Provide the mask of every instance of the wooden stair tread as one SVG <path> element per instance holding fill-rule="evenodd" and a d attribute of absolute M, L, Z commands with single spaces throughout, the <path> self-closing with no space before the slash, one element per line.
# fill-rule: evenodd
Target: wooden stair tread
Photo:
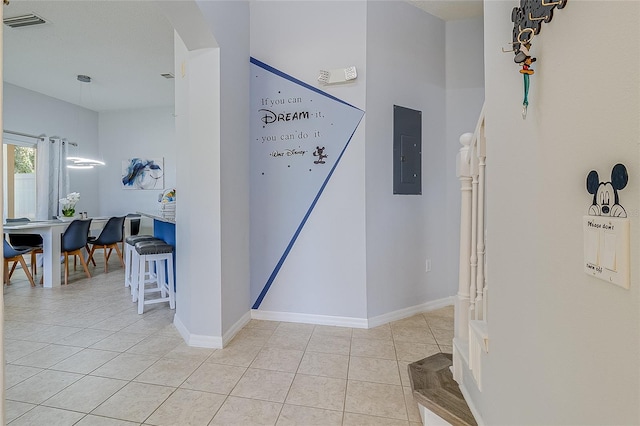
<path fill-rule="evenodd" d="M 408 365 L 410 383 L 417 402 L 453 425 L 461 425 L 478 426 L 459 388 L 458 384 L 454 381 L 450 368 L 452 364 L 452 354 L 439 353 Z"/>

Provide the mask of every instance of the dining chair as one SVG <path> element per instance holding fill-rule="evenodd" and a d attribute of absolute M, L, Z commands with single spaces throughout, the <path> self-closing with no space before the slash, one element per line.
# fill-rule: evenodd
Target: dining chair
<path fill-rule="evenodd" d="M 105 273 L 108 273 L 108 260 L 114 248 L 118 255 L 118 257 L 123 267 L 125 266 L 121 249 L 118 244 L 122 243 L 124 234 L 124 226 L 125 216 L 120 217 L 111 217 L 107 222 L 100 234 L 96 239 L 89 240 L 88 243 L 91 247 L 89 254 L 89 261 L 92 261 L 96 248 L 101 248 L 104 250 L 105 268 Z"/>
<path fill-rule="evenodd" d="M 10 285 L 10 279 L 18 263 L 20 263 L 32 287 L 36 286 L 35 285 L 33 278 L 29 270 L 23 257 L 23 255 L 29 253 L 32 249 L 28 248 L 22 249 L 17 249 L 13 247 L 3 238 L 4 247 L 3 251 L 4 261 L 4 282 L 8 285 Z M 9 262 L 14 262 L 10 270 L 9 269 Z"/>
<path fill-rule="evenodd" d="M 27 249 L 27 248 L 31 249 L 31 256 L 30 260 L 31 268 L 31 273 L 34 277 L 37 273 L 37 269 L 36 254 L 43 254 L 43 240 L 41 235 L 35 234 L 9 234 L 9 241 L 12 247 L 18 250 Z M 23 217 L 21 218 L 7 218 L 6 221 L 7 224 L 11 223 L 16 224 L 23 222 L 30 222 L 30 218 Z"/>
<path fill-rule="evenodd" d="M 88 278 L 91 278 L 87 263 L 81 250 L 87 245 L 88 233 L 91 223 L 91 219 L 85 220 L 75 220 L 70 223 L 66 230 L 62 235 L 61 250 L 62 255 L 64 255 L 65 273 L 65 285 L 68 285 L 68 276 L 69 272 L 68 257 L 70 255 L 74 256 L 74 263 L 75 261 L 75 256 L 79 256 L 81 263 Z"/>

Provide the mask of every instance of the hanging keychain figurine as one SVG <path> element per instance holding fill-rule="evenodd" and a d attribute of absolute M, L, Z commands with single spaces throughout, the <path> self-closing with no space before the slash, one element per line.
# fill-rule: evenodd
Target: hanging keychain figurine
<path fill-rule="evenodd" d="M 531 56 L 529 50 L 531 46 L 530 40 L 525 43 L 521 43 L 519 51 L 514 58 L 515 62 L 521 65 L 520 73 L 523 74 L 523 80 L 524 94 L 522 108 L 522 115 L 523 119 L 526 119 L 528 106 L 529 105 L 528 98 L 530 83 L 530 76 L 534 74 L 534 70 L 530 68 L 531 64 L 537 60 L 536 58 Z"/>
<path fill-rule="evenodd" d="M 524 93 L 522 105 L 522 118 L 526 120 L 529 104 L 529 100 L 530 76 L 534 74 L 534 70 L 530 67 L 537 60 L 530 53 L 534 36 L 538 36 L 542 28 L 542 23 L 548 23 L 552 20 L 554 8 L 561 9 L 565 7 L 567 0 L 549 1 L 551 0 L 520 0 L 520 7 L 513 8 L 511 16 L 511 20 L 514 24 L 512 35 L 512 49 L 508 50 L 502 49 L 503 52 L 515 52 L 514 62 L 521 67 L 519 71 L 523 76 L 523 89 Z"/>

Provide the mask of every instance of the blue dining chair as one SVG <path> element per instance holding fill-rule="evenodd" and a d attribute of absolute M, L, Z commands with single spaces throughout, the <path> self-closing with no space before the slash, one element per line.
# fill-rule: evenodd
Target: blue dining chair
<path fill-rule="evenodd" d="M 124 262 L 122 252 L 118 244 L 123 242 L 124 232 L 124 226 L 125 217 L 111 217 L 107 222 L 100 234 L 97 238 L 88 240 L 88 244 L 92 247 L 89 253 L 89 261 L 93 261 L 93 255 L 97 247 L 104 249 L 105 269 L 106 274 L 108 271 L 108 261 L 113 249 L 115 249 L 122 265 L 124 268 Z"/>
<path fill-rule="evenodd" d="M 88 278 L 91 278 L 87 263 L 84 258 L 82 250 L 86 246 L 88 239 L 88 234 L 91 223 L 91 219 L 87 219 L 85 220 L 75 220 L 70 223 L 66 230 L 62 235 L 61 242 L 61 252 L 64 256 L 65 274 L 65 286 L 68 282 L 69 269 L 68 262 L 68 256 L 70 255 L 74 256 L 74 263 L 75 261 L 75 255 L 79 257 L 85 272 Z"/>
<path fill-rule="evenodd" d="M 37 273 L 37 269 L 36 254 L 43 254 L 43 240 L 41 235 L 35 234 L 9 234 L 9 242 L 15 249 L 20 250 L 30 248 L 31 249 L 31 257 L 30 261 L 31 265 L 31 272 L 34 277 Z M 21 218 L 6 218 L 6 224 L 17 224 L 30 222 L 30 218 L 23 217 Z"/>
<path fill-rule="evenodd" d="M 18 250 L 13 247 L 3 238 L 4 247 L 3 251 L 4 263 L 4 280 L 7 285 L 10 285 L 10 279 L 18 263 L 20 263 L 32 287 L 36 286 L 35 285 L 33 278 L 29 270 L 23 257 L 23 255 L 29 253 L 33 249 L 27 248 Z M 13 262 L 14 263 L 9 271 L 9 262 Z"/>

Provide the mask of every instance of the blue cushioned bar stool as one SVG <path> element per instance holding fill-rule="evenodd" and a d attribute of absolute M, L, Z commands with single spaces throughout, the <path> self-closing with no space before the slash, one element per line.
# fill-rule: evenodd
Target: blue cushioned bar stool
<path fill-rule="evenodd" d="M 125 238 L 125 243 L 124 247 L 125 255 L 125 281 L 124 283 L 125 287 L 131 287 L 132 295 L 134 291 L 134 284 L 137 288 L 138 266 L 139 260 L 136 252 L 134 248 L 135 244 L 142 241 L 156 241 L 161 242 L 163 241 L 150 235 L 132 235 Z"/>
<path fill-rule="evenodd" d="M 173 246 L 163 242 L 153 241 L 142 241 L 135 244 L 135 249 L 139 259 L 138 268 L 138 285 L 133 296 L 133 300 L 138 302 L 138 314 L 142 314 L 144 310 L 144 305 L 166 302 L 168 301 L 171 309 L 175 309 L 174 275 L 173 254 Z M 147 267 L 150 272 L 155 269 L 156 273 L 152 279 L 147 280 Z M 153 298 L 148 298 L 147 294 L 160 293 L 159 297 Z M 157 286 L 150 288 L 145 286 L 149 283 L 155 283 Z"/>

